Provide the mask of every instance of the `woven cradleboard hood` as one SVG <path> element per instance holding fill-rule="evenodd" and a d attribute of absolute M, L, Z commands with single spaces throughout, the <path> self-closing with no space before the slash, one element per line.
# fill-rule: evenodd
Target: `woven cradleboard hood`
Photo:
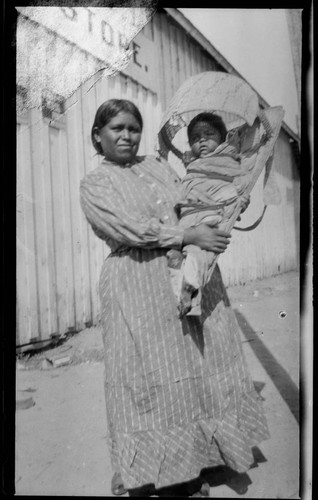
<path fill-rule="evenodd" d="M 244 124 L 245 123 L 252 126 L 260 110 L 258 97 L 255 91 L 242 79 L 224 72 L 218 72 L 210 71 L 201 73 L 191 77 L 184 82 L 171 100 L 163 116 L 160 126 L 158 137 L 158 148 L 162 156 L 167 157 L 168 152 L 173 149 L 172 141 L 175 135 L 183 126 L 187 126 L 190 120 L 197 114 L 203 111 L 217 112 L 222 118 L 228 130 Z"/>
<path fill-rule="evenodd" d="M 266 171 L 264 182 L 264 193 L 267 199 L 267 203 L 276 204 L 280 202 L 280 196 L 274 180 L 274 173 L 272 168 L 274 147 L 278 137 L 284 115 L 284 109 L 280 106 L 270 107 L 266 109 L 261 109 L 258 96 L 248 83 L 236 76 L 223 72 L 208 71 L 198 74 L 186 80 L 177 91 L 171 100 L 162 118 L 158 135 L 157 149 L 160 155 L 168 160 L 169 151 L 174 153 L 186 167 L 190 151 L 179 150 L 173 142 L 176 135 L 183 127 L 187 127 L 192 118 L 201 112 L 206 111 L 214 112 L 222 117 L 229 134 L 240 135 L 240 145 L 241 163 L 250 164 L 251 174 L 251 179 L 245 194 L 249 195 L 264 167 Z M 236 213 L 226 229 L 230 230 L 240 211 L 239 205 Z"/>

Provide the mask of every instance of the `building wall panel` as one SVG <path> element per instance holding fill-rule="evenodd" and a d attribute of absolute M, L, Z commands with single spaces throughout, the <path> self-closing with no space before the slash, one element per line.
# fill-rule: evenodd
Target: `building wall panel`
<path fill-rule="evenodd" d="M 287 146 L 288 140 L 284 132 L 281 132 L 276 146 L 273 167 L 275 174 L 275 181 L 281 197 L 280 203 L 276 205 L 268 205 L 263 220 L 257 228 L 248 232 L 241 232 L 233 230 L 230 244 L 226 252 L 220 256 L 219 261 L 226 284 L 232 285 L 289 271 L 298 268 L 299 216 L 299 182 L 295 163 L 290 150 Z M 262 212 L 264 206 L 263 195 L 263 189 L 264 171 L 253 189 L 251 196 L 251 203 L 247 210 L 238 226 L 248 226 L 254 222 Z M 293 194 L 293 203 L 289 199 L 290 190 Z"/>
<path fill-rule="evenodd" d="M 91 129 L 97 107 L 108 98 L 124 98 L 132 100 L 139 108 L 146 123 L 139 154 L 154 153 L 155 139 L 163 110 L 155 94 L 123 74 L 105 80 L 98 72 L 65 102 L 66 111 L 63 120 L 50 121 L 44 118 L 39 110 L 30 110 L 28 119 L 20 119 L 17 130 L 18 144 L 17 157 L 18 183 L 17 240 L 18 244 L 17 265 L 17 344 L 22 345 L 30 342 L 48 339 L 53 335 L 80 330 L 98 321 L 100 316 L 98 284 L 101 266 L 109 251 L 105 243 L 96 237 L 88 224 L 81 210 L 79 196 L 79 184 L 84 175 L 98 165 L 100 160 L 91 143 Z"/>
<path fill-rule="evenodd" d="M 66 125 L 68 152 L 67 161 L 65 165 L 69 173 L 71 213 L 72 255 L 74 287 L 75 323 L 68 325 L 68 329 L 79 330 L 90 321 L 92 317 L 91 310 L 90 275 L 89 260 L 88 235 L 89 230 L 80 208 L 79 197 L 79 187 L 80 179 L 86 174 L 86 168 L 84 156 L 84 147 L 83 128 L 82 124 L 84 116 L 82 106 L 81 93 L 79 89 L 67 102 Z M 93 153 L 90 163 L 94 163 Z"/>
<path fill-rule="evenodd" d="M 52 204 L 52 183 L 51 176 L 49 135 L 48 126 L 42 119 L 41 113 L 37 110 L 31 110 L 31 140 L 33 179 L 33 193 L 35 205 L 35 246 L 37 269 L 37 289 L 39 306 L 38 315 L 39 313 L 40 331 L 49 331 L 53 334 L 58 333 L 57 297 L 56 266 L 54 248 L 54 235 L 53 230 L 54 226 Z M 32 332 L 32 339 L 38 337 L 37 332 Z"/>
<path fill-rule="evenodd" d="M 38 314 L 37 276 L 35 242 L 35 208 L 33 192 L 32 171 L 31 167 L 30 130 L 28 123 L 20 123 L 18 119 L 17 130 L 17 214 L 16 220 L 17 224 L 17 267 L 18 271 L 17 276 L 17 342 L 26 343 L 32 338 L 33 332 L 37 332 L 39 319 Z"/>

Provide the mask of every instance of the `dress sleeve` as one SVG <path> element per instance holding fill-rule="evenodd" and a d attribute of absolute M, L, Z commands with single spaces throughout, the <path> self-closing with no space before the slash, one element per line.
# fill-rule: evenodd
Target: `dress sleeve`
<path fill-rule="evenodd" d="M 113 184 L 110 178 L 105 176 L 97 176 L 93 174 L 89 174 L 81 181 L 80 190 L 80 199 L 82 208 L 87 219 L 98 236 L 106 240 L 109 238 L 121 244 L 131 247 L 156 248 L 156 247 L 181 248 L 183 241 L 184 233 L 184 229 L 176 225 L 175 226 L 164 224 L 157 218 L 133 213 L 126 204 L 124 194 L 118 189 Z"/>

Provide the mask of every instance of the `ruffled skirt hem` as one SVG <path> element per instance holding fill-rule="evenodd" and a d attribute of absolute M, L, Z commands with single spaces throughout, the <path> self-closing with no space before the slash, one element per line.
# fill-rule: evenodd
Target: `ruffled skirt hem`
<path fill-rule="evenodd" d="M 120 470 L 126 488 L 136 488 L 148 484 L 152 484 L 157 488 L 163 487 L 192 480 L 198 477 L 202 469 L 225 465 L 240 473 L 246 472 L 254 462 L 252 448 L 270 437 L 266 422 L 260 402 L 255 397 L 255 393 L 245 395 L 242 401 L 240 416 L 237 411 L 227 412 L 223 420 L 208 418 L 197 420 L 180 427 L 174 427 L 165 431 L 153 430 L 141 431 L 130 433 L 120 433 L 115 431 L 113 439 L 116 439 L 116 457 L 112 457 L 117 464 L 116 469 Z"/>

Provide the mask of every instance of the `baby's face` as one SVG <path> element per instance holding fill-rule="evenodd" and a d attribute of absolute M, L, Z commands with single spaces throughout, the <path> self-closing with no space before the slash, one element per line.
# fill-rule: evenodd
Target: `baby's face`
<path fill-rule="evenodd" d="M 197 122 L 194 127 L 189 138 L 189 142 L 193 155 L 198 158 L 200 157 L 204 157 L 213 152 L 220 145 L 221 141 L 221 135 L 219 131 L 214 127 L 210 124 L 205 122 Z"/>

